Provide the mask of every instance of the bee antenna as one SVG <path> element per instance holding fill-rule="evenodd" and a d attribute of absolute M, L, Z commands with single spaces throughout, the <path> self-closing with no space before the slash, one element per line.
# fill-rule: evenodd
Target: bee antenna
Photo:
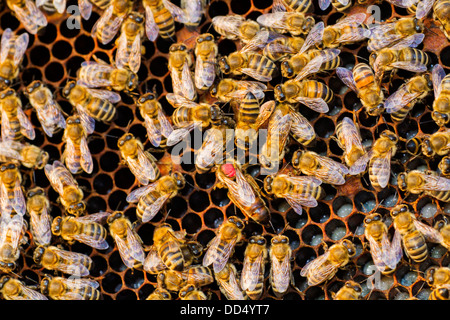
<path fill-rule="evenodd" d="M 425 29 L 431 33 L 437 36 L 439 35 L 433 31 L 429 28 L 425 26 L 424 27 Z M 438 26 L 434 26 L 434 28 L 440 28 Z"/>
<path fill-rule="evenodd" d="M 167 216 L 168 218 L 170 211 L 173 209 L 169 209 L 168 212 L 166 208 L 166 212 L 167 211 L 165 216 L 164 217 L 164 222 L 166 222 Z"/>

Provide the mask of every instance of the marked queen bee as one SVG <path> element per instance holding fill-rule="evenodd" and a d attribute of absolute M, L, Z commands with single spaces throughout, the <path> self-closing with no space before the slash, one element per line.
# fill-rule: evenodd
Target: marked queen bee
<path fill-rule="evenodd" d="M 28 46 L 29 38 L 28 33 L 23 33 L 20 35 L 16 36 L 10 28 L 6 28 L 3 33 L 1 37 L 0 48 L 0 90 L 10 86 L 13 80 L 17 78 L 19 74 L 19 68 L 21 64 L 26 50 Z M 28 2 L 32 4 L 29 0 Z"/>
<path fill-rule="evenodd" d="M 47 19 L 45 15 L 38 8 L 34 2 L 30 0 L 7 0 L 6 3 L 10 10 L 14 12 L 18 19 L 23 25 L 26 30 L 33 35 L 37 33 L 40 28 L 47 26 Z"/>

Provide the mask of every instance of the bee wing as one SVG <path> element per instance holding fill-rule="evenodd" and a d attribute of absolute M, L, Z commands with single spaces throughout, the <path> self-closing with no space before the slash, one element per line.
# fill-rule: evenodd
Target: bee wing
<path fill-rule="evenodd" d="M 80 166 L 80 164 L 79 160 L 77 156 L 77 149 L 75 145 L 71 139 L 67 139 L 66 141 L 66 145 L 64 153 L 66 166 L 72 174 L 76 174 L 79 170 Z"/>
<path fill-rule="evenodd" d="M 129 249 L 130 256 L 136 260 L 142 263 L 145 261 L 145 253 L 142 246 L 140 239 L 139 239 L 137 234 L 129 227 L 127 227 L 127 236 L 126 238 L 127 246 Z"/>
<path fill-rule="evenodd" d="M 385 251 L 382 251 L 386 248 L 382 248 L 382 247 L 371 235 L 367 235 L 366 238 L 369 242 L 370 247 L 370 251 L 372 258 L 373 262 L 380 272 L 382 272 L 386 269 L 386 265 L 384 257 L 385 257 Z"/>
<path fill-rule="evenodd" d="M 73 274 L 81 276 L 89 276 L 89 269 L 82 263 L 86 260 L 92 263 L 91 258 L 87 255 L 76 252 L 63 250 L 55 247 L 53 250 L 59 257 L 60 262 L 58 265 L 58 270 L 68 274 Z"/>
<path fill-rule="evenodd" d="M 316 134 L 314 128 L 305 117 L 298 112 L 293 111 L 290 115 L 291 123 L 290 130 L 291 134 L 302 138 L 306 140 L 309 140 L 313 138 Z"/>
<path fill-rule="evenodd" d="M 154 19 L 154 17 L 151 8 L 147 5 L 144 4 L 145 12 L 145 30 L 147 37 L 151 42 L 155 41 L 158 36 L 159 32 L 159 29 Z"/>
<path fill-rule="evenodd" d="M 162 260 L 159 255 L 154 245 L 152 245 L 147 255 L 143 265 L 144 270 L 148 272 L 153 274 L 156 270 L 158 272 L 167 269 L 167 267 Z"/>
<path fill-rule="evenodd" d="M 163 3 L 166 9 L 170 12 L 174 19 L 176 21 L 180 23 L 186 23 L 190 22 L 189 18 L 185 11 L 179 7 L 173 4 L 169 1 L 167 0 L 163 0 Z"/>
<path fill-rule="evenodd" d="M 299 52 L 299 54 L 306 52 L 309 48 L 313 46 L 317 43 L 321 41 L 322 41 L 324 29 L 324 24 L 321 20 L 321 22 L 315 24 L 311 29 L 306 38 Z"/>
<path fill-rule="evenodd" d="M 66 0 L 53 0 L 53 4 L 58 13 L 63 14 L 66 8 Z"/>
<path fill-rule="evenodd" d="M 450 189 L 450 179 L 445 178 L 438 176 L 430 175 L 426 175 L 424 178 L 425 183 L 421 189 L 423 190 L 438 191 L 449 191 Z"/>
<path fill-rule="evenodd" d="M 26 202 L 21 185 L 20 179 L 16 179 L 15 183 L 14 192 L 13 207 L 14 209 L 18 214 L 23 216 L 26 212 Z"/>
<path fill-rule="evenodd" d="M 228 187 L 229 187 L 230 191 L 234 196 L 237 199 L 242 202 L 245 206 L 249 206 L 256 201 L 256 197 L 253 189 L 246 179 L 242 172 L 238 169 L 234 172 L 236 172 L 236 182 L 231 183 Z"/>
<path fill-rule="evenodd" d="M 229 98 L 234 98 L 243 99 L 245 95 L 249 92 L 253 93 L 257 99 L 263 99 L 265 95 L 264 92 L 267 88 L 264 84 L 258 81 L 252 81 L 238 80 L 236 83 L 237 87 L 242 88 L 228 94 Z"/>
<path fill-rule="evenodd" d="M 320 179 L 310 176 L 285 176 L 286 179 L 295 184 L 299 184 L 306 185 L 311 184 L 315 187 L 321 186 L 322 182 Z"/>
<path fill-rule="evenodd" d="M 254 290 L 259 280 L 259 275 L 263 261 L 263 257 L 262 252 L 253 262 L 247 257 L 244 258 L 243 266 L 241 276 L 241 287 L 243 290 L 247 290 L 251 291 Z"/>
<path fill-rule="evenodd" d="M 1 137 L 3 140 L 4 141 L 8 141 L 13 140 L 15 134 L 11 127 L 11 125 L 8 116 L 4 110 L 2 110 L 1 123 Z"/>
<path fill-rule="evenodd" d="M 286 12 L 287 10 L 286 6 L 285 5 L 282 0 L 274 0 L 272 6 L 272 12 Z"/>
<path fill-rule="evenodd" d="M 131 254 L 131 252 L 130 248 L 128 248 L 126 241 L 120 237 L 116 235 L 115 234 L 114 238 L 116 245 L 123 262 L 127 268 L 133 268 L 135 260 L 134 259 Z"/>
<path fill-rule="evenodd" d="M 8 29 L 5 29 L 1 37 L 0 48 L 0 62 L 4 62 L 7 57 L 11 47 L 15 44 L 14 43 L 13 39 L 14 35 L 11 29 L 7 28 Z"/>
<path fill-rule="evenodd" d="M 29 120 L 21 107 L 17 107 L 17 117 L 21 126 L 20 130 L 24 136 L 33 141 L 35 137 L 35 133 L 34 128 L 30 120 Z"/>
<path fill-rule="evenodd" d="M 14 43 L 15 49 L 13 60 L 15 65 L 19 65 L 19 64 L 23 58 L 24 55 L 27 48 L 28 47 L 29 37 L 28 33 L 23 33 L 15 39 Z"/>
<path fill-rule="evenodd" d="M 89 20 L 90 17 L 92 12 L 92 7 L 93 7 L 92 3 L 88 0 L 78 0 L 78 5 L 80 12 L 81 17 L 85 20 Z"/>
<path fill-rule="evenodd" d="M 37 116 L 44 131 L 49 137 L 52 137 L 55 130 L 55 126 L 62 128 L 66 127 L 65 119 L 61 112 L 60 105 L 52 98 L 46 101 L 45 105 L 41 108 L 36 108 Z M 50 121 L 46 119 L 52 119 Z"/>
<path fill-rule="evenodd" d="M 369 37 L 370 35 L 370 30 L 363 28 L 356 28 L 353 32 L 345 33 L 340 36 L 338 40 L 340 42 L 354 42 L 361 41 Z"/>
<path fill-rule="evenodd" d="M 417 33 L 419 34 L 414 34 L 407 37 L 390 47 L 391 49 L 398 50 L 408 47 L 417 47 L 423 40 L 425 36 L 423 33 Z"/>
<path fill-rule="evenodd" d="M 0 156 L 6 157 L 7 158 L 14 159 L 22 161 L 24 159 L 23 158 L 20 153 L 21 152 L 16 151 L 11 144 L 15 142 L 16 141 L 8 140 L 6 141 L 0 141 Z"/>
<path fill-rule="evenodd" d="M 299 81 L 311 74 L 316 73 L 319 71 L 324 59 L 323 56 L 319 55 L 314 58 L 308 62 L 306 66 L 302 69 L 294 79 L 295 81 Z"/>
<path fill-rule="evenodd" d="M 346 151 L 347 152 L 349 152 L 354 144 L 358 149 L 363 149 L 362 140 L 360 133 L 354 122 L 349 118 L 345 116 L 342 120 L 342 137 L 343 135 Z"/>
<path fill-rule="evenodd" d="M 432 73 L 432 80 L 434 91 L 435 98 L 436 97 L 438 97 L 440 93 L 442 88 L 441 84 L 443 79 L 446 75 L 446 74 L 443 68 L 440 64 L 436 64 L 433 68 Z"/>
<path fill-rule="evenodd" d="M 244 300 L 244 296 L 236 278 L 235 272 L 231 271 L 230 270 L 228 282 L 224 280 L 220 279 L 216 279 L 219 284 L 229 297 L 230 300 Z"/>
<path fill-rule="evenodd" d="M 267 30 L 261 30 L 249 41 L 242 48 L 240 51 L 243 52 L 256 51 L 262 48 L 268 43 L 271 38 L 271 33 Z"/>
<path fill-rule="evenodd" d="M 326 10 L 330 5 L 331 4 L 331 0 L 319 0 L 319 6 L 322 11 Z"/>
<path fill-rule="evenodd" d="M 227 33 L 232 33 L 230 34 L 234 35 L 234 39 L 238 39 L 236 38 L 239 37 L 239 28 L 241 25 L 245 20 L 246 19 L 242 16 L 238 15 L 231 15 L 227 16 L 217 16 L 212 19 L 212 24 L 215 28 L 215 31 L 222 35 L 223 36 L 228 36 L 226 35 L 221 33 L 221 30 L 226 30 Z"/>
<path fill-rule="evenodd" d="M 417 72 L 418 73 L 427 71 L 427 66 L 424 64 L 418 62 L 416 63 L 412 63 L 404 61 L 398 61 L 400 62 L 395 62 L 390 64 L 391 67 L 402 69 L 413 72 Z"/>
<path fill-rule="evenodd" d="M 313 269 L 319 269 L 320 266 L 321 274 L 323 270 L 323 275 L 325 275 L 331 273 L 334 269 L 334 267 L 330 264 L 325 264 L 324 266 L 324 262 L 327 261 L 329 255 L 329 251 L 326 251 L 325 253 L 310 261 L 301 269 L 300 275 L 304 277 L 306 277 L 309 271 Z"/>
<path fill-rule="evenodd" d="M 353 75 L 353 72 L 350 70 L 346 68 L 341 67 L 337 67 L 336 69 L 336 73 L 343 83 L 348 87 L 355 92 L 359 92 L 358 91 Z"/>
<path fill-rule="evenodd" d="M 367 16 L 366 15 L 365 13 L 356 13 L 343 18 L 343 19 L 340 20 L 335 24 L 334 25 L 335 28 L 338 27 L 346 26 L 355 24 L 358 26 L 362 24 L 365 20 Z"/>
<path fill-rule="evenodd" d="M 348 168 L 344 165 L 331 159 L 327 157 L 320 156 L 316 158 L 324 169 L 325 170 L 318 170 L 313 174 L 318 176 L 322 180 L 326 179 L 329 183 L 333 184 L 340 185 L 345 183 L 345 175 L 349 172 Z"/>
<path fill-rule="evenodd" d="M 385 188 L 387 185 L 389 181 L 391 169 L 390 170 L 391 163 L 391 159 L 392 151 L 388 151 L 385 156 L 372 158 L 373 163 L 372 161 L 371 165 L 372 169 L 372 174 L 376 177 L 379 184 L 381 188 Z"/>
<path fill-rule="evenodd" d="M 95 97 L 105 100 L 107 100 L 112 103 L 114 104 L 120 102 L 121 100 L 120 94 L 117 93 L 109 90 L 104 89 L 100 89 L 88 88 L 88 92 Z"/>
<path fill-rule="evenodd" d="M 349 174 L 352 175 L 357 175 L 365 171 L 367 166 L 367 164 L 373 155 L 373 151 L 371 150 L 368 152 L 367 152 L 358 159 L 353 164 L 349 169 Z"/>
<path fill-rule="evenodd" d="M 6 218 L 6 219 L 2 217 L 1 223 L 3 224 L 2 229 L 2 242 L 3 244 L 7 236 L 10 238 L 8 243 L 12 246 L 14 251 L 18 248 L 24 225 L 25 221 L 21 214 L 17 214 L 10 218 Z"/>
<path fill-rule="evenodd" d="M 44 207 L 40 215 L 30 214 L 30 225 L 33 230 L 36 237 L 35 242 L 44 245 L 50 244 L 52 234 L 51 231 L 51 223 L 48 208 Z"/>
<path fill-rule="evenodd" d="M 141 63 L 141 39 L 139 35 L 134 38 L 134 39 L 129 55 L 128 65 L 131 71 L 135 73 L 137 73 L 140 67 Z"/>
<path fill-rule="evenodd" d="M 419 19 L 426 17 L 432 8 L 435 1 L 436 0 L 422 0 L 418 2 L 416 9 L 416 18 Z"/>
<path fill-rule="evenodd" d="M 423 234 L 428 241 L 436 243 L 440 243 L 444 240 L 440 232 L 436 229 L 416 219 L 412 222 L 414 222 L 414 226 Z"/>
<path fill-rule="evenodd" d="M 385 109 L 387 113 L 393 113 L 399 110 L 415 99 L 423 93 L 424 92 L 418 92 L 410 93 L 407 86 L 407 83 L 403 83 L 398 90 L 388 97 L 385 101 Z"/>
<path fill-rule="evenodd" d="M 276 106 L 276 102 L 273 100 L 271 100 L 266 102 L 261 105 L 259 114 L 256 120 L 256 123 L 258 127 L 260 126 L 270 117 L 274 110 Z"/>
<path fill-rule="evenodd" d="M 321 98 L 311 98 L 299 96 L 295 98 L 296 101 L 301 103 L 313 110 L 320 113 L 326 113 L 330 110 L 326 102 Z"/>
<path fill-rule="evenodd" d="M 388 46 L 401 39 L 402 39 L 402 35 L 398 33 L 392 32 L 395 28 L 395 23 L 390 23 L 386 24 L 377 24 L 369 27 L 370 32 L 369 41 L 367 48 L 370 52 L 379 50 Z"/>
<path fill-rule="evenodd" d="M 73 236 L 75 240 L 76 240 L 94 248 L 100 250 L 104 250 L 109 248 L 109 245 L 107 241 L 103 238 L 96 238 L 90 235 L 83 233 L 78 233 Z"/>
<path fill-rule="evenodd" d="M 190 23 L 200 23 L 201 18 L 204 12 L 204 9 L 203 0 L 196 0 L 192 1 L 188 0 L 182 0 L 180 5 L 182 9 L 186 12 L 187 17 Z"/>
<path fill-rule="evenodd" d="M 162 133 L 154 122 L 154 121 L 148 114 L 144 114 L 144 119 L 145 127 L 147 131 L 147 136 L 149 140 L 152 144 L 153 146 L 158 147 L 160 146 Z"/>
<path fill-rule="evenodd" d="M 15 4 L 12 7 L 13 10 L 17 17 L 22 23 L 27 31 L 32 34 L 36 34 L 38 30 L 39 26 L 43 27 L 47 25 L 47 21 L 46 17 L 37 7 L 35 3 L 29 0 L 25 0 L 25 7 L 20 7 Z"/>
<path fill-rule="evenodd" d="M 89 214 L 88 214 L 84 216 L 76 217 L 75 219 L 80 222 L 85 223 L 93 222 L 101 224 L 103 224 L 105 223 L 107 218 L 109 217 L 111 213 L 107 212 L 97 212 L 99 213 Z"/>
<path fill-rule="evenodd" d="M 172 70 L 171 73 L 173 85 L 174 93 L 183 96 L 189 100 L 193 100 L 195 96 L 195 89 L 187 60 L 183 65 L 183 69 L 181 73 L 181 78 L 176 70 Z"/>
<path fill-rule="evenodd" d="M 80 141 L 80 149 L 81 155 L 80 164 L 84 171 L 89 174 L 92 173 L 93 169 L 93 162 L 91 153 L 89 149 L 87 141 L 85 137 L 83 137 Z"/>
<path fill-rule="evenodd" d="M 158 182 L 154 182 L 150 184 L 136 189 L 129 193 L 126 199 L 127 202 L 131 203 L 138 202 L 141 197 L 144 196 L 150 192 L 155 190 Z"/>
<path fill-rule="evenodd" d="M 115 63 L 118 68 L 123 68 L 129 62 L 131 62 L 131 59 L 127 59 L 129 58 L 128 53 L 128 49 L 127 36 L 125 32 L 121 32 L 121 33 L 116 42 L 117 48 L 115 59 Z"/>
<path fill-rule="evenodd" d="M 220 236 L 212 240 L 212 244 L 209 247 L 205 254 L 203 261 L 203 266 L 208 266 L 213 263 L 213 271 L 216 273 L 220 272 L 224 267 L 232 253 L 236 243 L 236 239 L 234 238 L 230 240 L 219 249 L 218 246 L 221 242 Z"/>
<path fill-rule="evenodd" d="M 418 0 L 388 0 L 386 1 L 398 7 L 405 8 L 409 8 L 418 2 Z"/>
<path fill-rule="evenodd" d="M 44 171 L 50 183 L 55 190 L 56 191 L 61 195 L 63 192 L 63 187 L 64 185 L 62 179 L 60 180 L 59 176 L 56 169 L 60 166 L 60 165 L 64 167 L 64 170 L 60 171 L 64 173 L 67 180 L 67 181 L 74 182 L 73 177 L 69 174 L 70 175 L 65 174 L 66 170 L 68 174 L 68 172 L 64 165 L 59 161 L 56 161 L 52 164 L 46 164 L 44 167 Z"/>
<path fill-rule="evenodd" d="M 79 291 L 84 289 L 87 287 L 91 287 L 96 289 L 100 286 L 98 282 L 94 280 L 85 278 L 76 278 L 74 279 L 63 279 L 65 280 L 68 287 L 73 290 L 79 290 Z"/>
<path fill-rule="evenodd" d="M 138 155 L 137 159 L 129 158 L 126 159 L 130 169 L 141 184 L 146 185 L 151 181 L 155 181 L 157 174 L 150 160 L 147 156 L 142 149 L 138 149 Z"/>
<path fill-rule="evenodd" d="M 48 300 L 48 298 L 44 295 L 43 294 L 24 285 L 22 285 L 21 288 L 22 293 L 25 298 L 19 297 L 21 296 L 15 296 L 20 300 Z"/>
<path fill-rule="evenodd" d="M 105 63 L 101 63 L 94 61 L 85 61 L 81 63 L 78 73 L 89 74 L 93 75 L 89 79 L 77 78 L 77 85 L 82 85 L 88 88 L 103 87 L 111 85 L 110 79 L 96 76 L 103 73 L 110 73 L 115 70 L 112 66 Z"/>
<path fill-rule="evenodd" d="M 284 292 L 288 289 L 290 281 L 291 275 L 290 258 L 291 258 L 289 254 L 286 254 L 282 261 L 280 261 L 274 256 L 271 260 L 271 264 L 273 281 L 272 286 L 280 292 Z"/>
<path fill-rule="evenodd" d="M 181 106 L 190 108 L 198 106 L 198 103 L 195 102 L 184 97 L 184 96 L 173 93 L 168 93 L 166 96 L 166 100 L 173 106 L 176 108 L 181 107 Z"/>
<path fill-rule="evenodd" d="M 103 13 L 102 15 L 96 23 L 93 28 L 91 34 L 96 35 L 98 30 L 101 29 L 101 43 L 105 45 L 109 43 L 117 34 L 124 19 L 124 16 L 117 16 L 113 15 L 113 6 L 109 6 Z"/>
<path fill-rule="evenodd" d="M 206 168 L 213 164 L 219 156 L 220 157 L 223 153 L 223 137 L 221 131 L 213 128 L 206 130 L 206 135 L 203 143 L 196 156 L 195 160 L 195 164 Z"/>
<path fill-rule="evenodd" d="M 264 70 L 259 70 L 252 68 L 241 68 L 240 71 L 245 74 L 259 81 L 266 82 L 270 81 L 272 80 L 272 76 L 264 75 Z"/>
<path fill-rule="evenodd" d="M 195 84 L 198 89 L 201 89 L 205 87 L 211 87 L 214 82 L 216 74 L 215 71 L 215 60 L 216 62 L 215 54 L 212 50 L 209 56 L 206 61 L 201 59 L 197 58 L 196 62 L 195 71 Z"/>
<path fill-rule="evenodd" d="M 269 13 L 263 14 L 257 17 L 257 22 L 261 25 L 275 29 L 285 29 L 289 27 L 286 23 L 286 17 L 290 14 L 286 12 L 271 12 L 273 13 Z"/>
<path fill-rule="evenodd" d="M 95 128 L 95 119 L 90 116 L 85 110 L 84 107 L 78 104 L 75 107 L 80 117 L 81 123 L 86 133 L 89 134 L 93 133 Z"/>
<path fill-rule="evenodd" d="M 166 141 L 167 146 L 172 146 L 176 144 L 184 139 L 188 136 L 190 132 L 196 128 L 200 128 L 201 126 L 201 122 L 199 121 L 197 122 L 193 122 L 188 125 L 184 127 L 173 130 L 167 139 L 167 143 Z"/>
<path fill-rule="evenodd" d="M 403 255 L 402 246 L 401 233 L 396 230 L 390 244 L 390 248 L 385 250 L 384 249 L 385 257 L 385 263 L 390 269 L 395 270 L 396 266 L 401 259 Z M 387 239 L 387 234 L 386 237 Z"/>

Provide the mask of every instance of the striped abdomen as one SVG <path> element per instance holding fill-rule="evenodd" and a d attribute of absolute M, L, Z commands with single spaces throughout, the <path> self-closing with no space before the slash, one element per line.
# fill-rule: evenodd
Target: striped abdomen
<path fill-rule="evenodd" d="M 86 235 L 92 238 L 97 240 L 104 239 L 108 236 L 108 232 L 107 231 L 103 226 L 98 223 L 85 223 L 87 224 L 83 224 L 82 228 L 81 233 Z"/>
<path fill-rule="evenodd" d="M 378 176 L 390 175 L 390 166 L 389 169 L 381 168 L 380 167 L 378 171 L 375 175 L 374 170 L 373 161 L 377 158 L 379 157 L 372 157 L 369 163 L 369 167 L 368 171 L 369 173 L 369 177 L 372 187 L 374 187 L 376 189 L 381 187 L 378 182 Z"/>
<path fill-rule="evenodd" d="M 321 71 L 333 70 L 340 66 L 341 61 L 339 56 L 338 55 L 333 58 L 323 63 L 322 64 L 320 68 Z M 311 60 L 316 57 L 320 55 L 326 57 L 324 58 L 328 58 L 331 54 L 328 50 L 323 50 L 325 51 L 313 49 L 315 50 L 310 50 L 309 55 L 309 56 Z"/>
<path fill-rule="evenodd" d="M 350 0 L 349 1 L 347 5 L 344 5 L 340 2 L 336 0 L 331 0 L 331 2 L 333 6 L 336 10 L 340 12 L 345 10 L 349 8 L 352 4 L 352 1 Z"/>
<path fill-rule="evenodd" d="M 182 106 L 175 109 L 172 115 L 172 120 L 174 125 L 180 127 L 184 126 L 192 121 L 194 121 L 192 114 L 193 110 L 193 108 L 185 107 Z"/>
<path fill-rule="evenodd" d="M 410 232 L 403 236 L 403 244 L 408 256 L 415 262 L 421 262 L 426 259 L 428 255 L 428 251 L 425 239 L 421 232 L 415 230 Z"/>
<path fill-rule="evenodd" d="M 162 0 L 159 5 L 151 8 L 155 22 L 159 29 L 159 33 L 161 37 L 165 39 L 169 38 L 173 38 L 175 35 L 175 25 L 174 20 L 171 14 L 164 6 Z"/>
<path fill-rule="evenodd" d="M 309 194 L 315 198 L 317 201 L 325 196 L 324 190 L 319 186 L 314 186 L 313 184 L 307 183 L 303 183 L 305 184 L 291 184 L 290 192 L 289 190 L 288 193 L 291 194 L 295 194 L 293 193 L 304 194 Z"/>
<path fill-rule="evenodd" d="M 368 65 L 364 63 L 358 63 L 353 69 L 353 74 L 354 80 L 356 84 L 357 89 L 360 90 L 365 87 L 372 85 L 375 83 L 375 76 L 373 71 L 371 67 Z"/>
<path fill-rule="evenodd" d="M 414 106 L 416 102 L 417 101 L 413 101 L 404 106 L 399 110 L 391 114 L 392 121 L 401 122 L 403 121 Z"/>
<path fill-rule="evenodd" d="M 427 54 L 423 51 L 415 48 L 403 48 L 405 49 L 401 49 L 398 55 L 398 61 L 407 61 L 413 63 L 415 63 L 428 64 L 429 60 L 429 58 Z"/>
<path fill-rule="evenodd" d="M 434 18 L 437 20 L 441 23 L 441 28 L 448 39 L 450 39 L 450 2 L 447 0 L 437 0 L 434 4 Z"/>
<path fill-rule="evenodd" d="M 441 201 L 448 202 L 450 201 L 450 191 L 425 191 L 426 194 L 435 198 Z"/>
<path fill-rule="evenodd" d="M 104 10 L 111 4 L 111 0 L 88 0 L 98 7 L 103 10 Z"/>
<path fill-rule="evenodd" d="M 246 67 L 256 71 L 261 74 L 265 76 L 272 77 L 273 74 L 276 69 L 276 64 L 266 56 L 258 54 L 252 54 L 250 55 L 249 55 L 247 60 Z"/>
<path fill-rule="evenodd" d="M 184 267 L 184 259 L 181 248 L 176 241 L 170 240 L 162 243 L 158 248 L 158 253 L 161 259 L 168 268 L 172 270 L 182 271 Z"/>
<path fill-rule="evenodd" d="M 327 103 L 331 102 L 333 99 L 334 95 L 331 89 L 325 84 L 324 83 L 313 80 L 306 80 L 303 83 L 302 97 L 313 98 L 321 98 Z"/>
<path fill-rule="evenodd" d="M 264 275 L 265 269 L 264 264 L 261 264 L 261 269 L 258 278 L 258 282 L 253 290 L 246 290 L 246 293 L 251 300 L 258 300 L 261 296 L 264 290 Z"/>
<path fill-rule="evenodd" d="M 314 8 L 311 0 L 283 0 L 283 3 L 288 7 L 294 11 L 304 13 L 312 11 Z"/>
<path fill-rule="evenodd" d="M 116 109 L 114 105 L 106 99 L 102 99 L 93 96 L 87 101 L 85 109 L 88 114 L 93 118 L 99 121 L 110 122 L 115 118 L 116 114 Z"/>

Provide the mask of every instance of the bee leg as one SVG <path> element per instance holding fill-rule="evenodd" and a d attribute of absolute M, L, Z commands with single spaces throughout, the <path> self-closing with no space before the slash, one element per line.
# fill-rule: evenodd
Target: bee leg
<path fill-rule="evenodd" d="M 142 225 L 142 221 L 141 220 L 137 220 L 133 222 L 132 225 L 132 229 L 135 230 L 141 225 Z"/>
<path fill-rule="evenodd" d="M 152 152 L 163 153 L 167 150 L 163 149 L 150 148 L 145 151 L 148 151 L 149 153 Z"/>

